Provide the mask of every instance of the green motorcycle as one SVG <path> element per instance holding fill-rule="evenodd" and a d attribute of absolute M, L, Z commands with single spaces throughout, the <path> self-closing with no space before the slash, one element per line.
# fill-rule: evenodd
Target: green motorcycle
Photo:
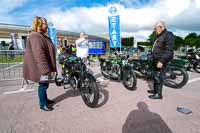
<path fill-rule="evenodd" d="M 83 100 L 85 104 L 89 107 L 93 108 L 97 106 L 99 98 L 99 91 L 96 79 L 89 71 L 86 66 L 83 60 L 84 59 L 79 58 L 75 56 L 68 56 L 64 61 L 62 68 L 63 72 L 62 77 L 63 75 L 63 80 L 56 80 L 56 85 L 60 86 L 61 85 L 69 84 L 73 89 L 78 89 L 80 92 Z M 57 77 L 56 79 L 58 79 Z"/>
<path fill-rule="evenodd" d="M 106 78 L 108 78 L 119 81 L 122 81 L 124 86 L 129 90 L 134 90 L 136 89 L 137 79 L 135 73 L 131 68 L 130 64 L 128 62 L 128 57 L 122 56 L 117 56 L 113 57 L 110 57 L 106 59 L 100 59 L 100 63 L 101 71 L 102 75 Z"/>
<path fill-rule="evenodd" d="M 166 69 L 165 68 L 164 79 L 164 85 L 169 87 L 178 89 L 179 88 L 183 87 L 187 82 L 189 78 L 187 71 L 184 68 L 184 66 L 188 63 L 184 60 L 178 59 L 174 59 L 168 63 Z M 132 60 L 131 62 L 133 70 L 135 70 L 137 76 L 139 77 L 143 77 L 152 79 L 154 75 L 153 60 L 150 58 L 146 59 L 148 60 L 139 60 L 141 59 Z M 147 56 L 150 57 L 152 56 Z"/>
<path fill-rule="evenodd" d="M 186 70 L 185 71 L 185 66 L 187 66 L 188 62 L 189 61 L 177 58 L 174 58 L 173 60 L 168 63 L 167 68 L 165 72 L 164 79 L 164 85 L 172 88 L 181 88 L 188 82 L 189 78 L 189 76 Z"/>

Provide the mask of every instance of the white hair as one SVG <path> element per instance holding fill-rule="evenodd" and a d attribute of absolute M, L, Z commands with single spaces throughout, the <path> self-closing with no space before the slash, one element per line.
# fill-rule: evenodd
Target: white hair
<path fill-rule="evenodd" d="M 165 29 L 166 29 L 166 26 L 164 21 L 158 21 L 157 23 L 156 21 L 155 27 L 160 26 Z"/>

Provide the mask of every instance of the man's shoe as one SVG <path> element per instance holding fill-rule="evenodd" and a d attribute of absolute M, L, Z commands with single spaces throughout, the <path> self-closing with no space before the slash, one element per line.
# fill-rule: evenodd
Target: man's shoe
<path fill-rule="evenodd" d="M 147 90 L 148 94 L 149 93 L 155 94 L 155 91 L 153 90 Z"/>
<path fill-rule="evenodd" d="M 47 99 L 47 104 L 55 104 L 55 101 Z"/>
<path fill-rule="evenodd" d="M 40 107 L 41 110 L 46 111 L 52 111 L 54 109 L 52 107 L 48 106 L 43 106 L 45 107 Z"/>
<path fill-rule="evenodd" d="M 152 95 L 150 95 L 149 98 L 152 99 L 162 99 L 163 98 L 162 95 L 156 94 Z"/>

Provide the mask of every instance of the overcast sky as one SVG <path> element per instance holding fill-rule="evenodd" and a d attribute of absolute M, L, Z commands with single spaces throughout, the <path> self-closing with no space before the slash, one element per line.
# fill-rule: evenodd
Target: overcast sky
<path fill-rule="evenodd" d="M 30 26 L 32 20 L 36 15 L 46 17 L 48 21 L 54 23 L 55 27 L 58 29 L 76 32 L 84 31 L 89 34 L 108 34 L 108 11 L 111 4 L 115 4 L 118 8 L 120 16 L 121 29 L 121 33 L 122 37 L 129 36 L 135 36 L 139 41 L 144 40 L 151 34 L 153 27 L 156 21 L 161 20 L 165 21 L 168 29 L 174 32 L 174 34 L 184 37 L 186 35 L 191 32 L 195 32 L 200 35 L 200 0 L 39 0 L 0 0 L 0 23 L 16 24 L 21 25 L 25 25 Z"/>

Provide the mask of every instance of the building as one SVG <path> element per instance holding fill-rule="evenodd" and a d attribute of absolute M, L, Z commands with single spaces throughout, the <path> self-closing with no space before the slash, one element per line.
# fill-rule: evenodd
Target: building
<path fill-rule="evenodd" d="M 30 29 L 30 27 L 29 26 L 19 25 L 8 24 L 0 23 L 0 50 L 7 50 L 9 45 L 10 44 L 12 40 L 11 37 L 14 37 L 16 40 L 19 49 L 24 49 L 26 45 L 26 40 L 28 33 Z M 61 44 L 65 45 L 73 43 L 75 43 L 75 41 L 78 37 L 79 39 L 79 33 L 67 31 L 60 30 L 56 30 L 57 41 L 57 45 Z M 88 35 L 88 39 L 95 40 L 102 40 L 106 41 L 106 49 L 109 48 L 109 40 L 106 38 L 101 37 L 93 35 Z"/>

